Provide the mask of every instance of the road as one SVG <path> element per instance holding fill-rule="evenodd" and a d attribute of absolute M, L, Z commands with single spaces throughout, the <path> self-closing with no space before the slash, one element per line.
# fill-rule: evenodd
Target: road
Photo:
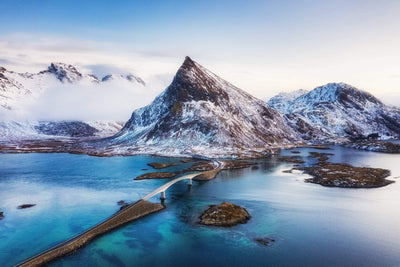
<path fill-rule="evenodd" d="M 186 175 L 177 178 L 163 185 L 149 193 L 139 200 L 130 204 L 123 209 L 117 212 L 108 218 L 85 231 L 36 255 L 31 257 L 16 265 L 17 266 L 40 266 L 73 252 L 85 245 L 93 239 L 127 223 L 165 208 L 163 205 L 149 202 L 146 200 L 162 192 L 164 196 L 166 190 L 177 182 L 184 180 L 190 180 L 209 171 L 200 172 Z M 215 161 L 216 165 L 215 170 L 222 168 L 222 166 L 220 162 Z"/>

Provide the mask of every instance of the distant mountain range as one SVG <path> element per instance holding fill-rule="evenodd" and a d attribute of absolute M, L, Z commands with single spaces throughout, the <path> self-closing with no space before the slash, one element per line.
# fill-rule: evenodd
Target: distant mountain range
<path fill-rule="evenodd" d="M 0 67 L 0 107 L 10 110 L 15 109 L 20 107 L 21 103 L 25 103 L 27 99 L 35 99 L 48 88 L 58 83 L 81 84 L 93 84 L 105 82 L 109 82 L 115 80 L 125 80 L 135 85 L 146 86 L 145 82 L 139 77 L 132 74 L 111 74 L 104 76 L 100 81 L 94 74 L 84 74 L 77 70 L 73 65 L 62 63 L 51 63 L 46 70 L 41 71 L 37 73 L 19 73 Z"/>
<path fill-rule="evenodd" d="M 270 99 L 267 103 L 254 97 L 224 80 L 186 56 L 182 65 L 178 70 L 171 84 L 149 105 L 134 111 L 131 117 L 121 130 L 117 132 L 118 125 L 112 123 L 105 126 L 114 130 L 107 133 L 113 136 L 90 143 L 89 147 L 100 153 L 113 154 L 154 154 L 168 156 L 195 155 L 214 157 L 257 157 L 270 153 L 273 149 L 298 143 L 342 142 L 354 139 L 363 139 L 371 136 L 384 139 L 400 137 L 400 108 L 387 106 L 370 94 L 344 83 L 330 83 L 310 91 L 300 90 L 289 93 L 282 93 Z M 81 80 L 90 83 L 111 82 L 122 78 L 145 87 L 143 80 L 133 75 L 107 75 L 101 81 L 94 76 L 80 73 L 72 65 L 58 64 L 51 64 L 48 70 L 34 74 L 19 74 L 0 69 L 0 85 L 3 95 L 24 95 L 35 94 L 21 82 L 33 80 L 35 84 L 44 84 L 49 76 L 61 83 L 74 83 Z M 94 122 L 38 122 L 29 126 L 29 129 L 41 135 L 86 136 L 95 135 L 103 126 Z M 10 102 L 3 100 L 2 107 L 8 108 Z M 3 123 L 3 129 L 15 127 Z"/>
<path fill-rule="evenodd" d="M 79 71 L 73 65 L 62 63 L 51 63 L 46 70 L 41 71 L 37 73 L 19 73 L 0 67 L 0 110 L 12 112 L 19 110 L 24 109 L 27 104 L 36 101 L 49 87 L 67 84 L 83 86 L 88 85 L 94 86 L 101 83 L 109 83 L 111 87 L 115 81 L 126 81 L 134 86 L 145 87 L 146 85 L 142 79 L 132 74 L 111 74 L 104 76 L 101 80 L 92 74 L 84 74 Z M 3 120 L 0 117 L 0 140 L 42 138 L 53 136 L 76 137 L 87 137 L 92 136 L 103 137 L 115 134 L 122 128 L 123 122 L 107 121 L 28 121 Z"/>
<path fill-rule="evenodd" d="M 318 142 L 327 141 L 340 141 L 344 139 L 361 139 L 373 135 L 377 136 L 384 139 L 400 137 L 400 109 L 386 105 L 370 94 L 345 83 L 331 83 L 317 88 L 309 92 L 305 91 L 296 91 L 291 94 L 281 94 L 269 99 L 268 104 L 280 111 L 285 117 L 287 122 L 293 129 L 299 133 L 302 138 L 308 141 Z"/>

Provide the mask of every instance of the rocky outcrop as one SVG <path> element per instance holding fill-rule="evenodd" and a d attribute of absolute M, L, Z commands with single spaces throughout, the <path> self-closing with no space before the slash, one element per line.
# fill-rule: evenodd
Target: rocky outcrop
<path fill-rule="evenodd" d="M 23 204 L 21 205 L 20 205 L 16 208 L 20 209 L 24 209 L 36 206 L 36 204 Z"/>
<path fill-rule="evenodd" d="M 216 226 L 232 226 L 236 225 L 240 223 L 246 223 L 251 217 L 249 213 L 244 208 L 234 204 L 226 202 L 223 202 L 219 205 L 214 205 L 210 206 L 207 210 L 202 213 L 200 217 L 200 223 L 205 225 Z"/>

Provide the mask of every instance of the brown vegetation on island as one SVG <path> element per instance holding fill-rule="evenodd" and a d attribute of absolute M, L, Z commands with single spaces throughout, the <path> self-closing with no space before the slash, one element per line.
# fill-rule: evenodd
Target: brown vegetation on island
<path fill-rule="evenodd" d="M 175 173 L 165 172 L 155 172 L 151 173 L 147 173 L 139 176 L 133 179 L 136 180 L 155 179 L 167 179 L 175 177 L 176 175 Z"/>
<path fill-rule="evenodd" d="M 336 163 L 321 163 L 311 167 L 304 167 L 296 168 L 294 169 L 302 170 L 313 177 L 305 180 L 307 182 L 314 183 L 329 187 L 359 188 L 370 188 L 383 187 L 394 182 L 384 178 L 390 176 L 390 171 L 385 169 L 362 167 L 354 167 L 348 164 Z"/>
<path fill-rule="evenodd" d="M 296 163 L 301 164 L 306 162 L 300 158 L 302 157 L 296 156 L 280 156 L 278 159 L 283 162 Z"/>
<path fill-rule="evenodd" d="M 218 226 L 232 226 L 236 225 L 240 223 L 246 223 L 251 217 L 249 213 L 244 208 L 234 204 L 226 202 L 223 202 L 219 205 L 212 205 L 200 215 L 200 223 L 205 225 Z"/>

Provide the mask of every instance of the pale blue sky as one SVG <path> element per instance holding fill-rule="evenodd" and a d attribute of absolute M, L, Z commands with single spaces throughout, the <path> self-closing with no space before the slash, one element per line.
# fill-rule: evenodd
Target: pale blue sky
<path fill-rule="evenodd" d="M 267 98 L 278 92 L 303 88 L 310 89 L 328 82 L 346 82 L 365 89 L 390 102 L 400 103 L 399 89 L 400 85 L 400 33 L 400 1 L 310 1 L 151 1 L 96 1 L 0 0 L 0 65 L 20 71 L 41 69 L 52 61 L 65 61 L 79 66 L 85 70 L 103 71 L 120 69 L 134 72 L 146 79 L 161 78 L 161 87 L 168 83 L 186 55 L 238 86 L 261 98 Z"/>

